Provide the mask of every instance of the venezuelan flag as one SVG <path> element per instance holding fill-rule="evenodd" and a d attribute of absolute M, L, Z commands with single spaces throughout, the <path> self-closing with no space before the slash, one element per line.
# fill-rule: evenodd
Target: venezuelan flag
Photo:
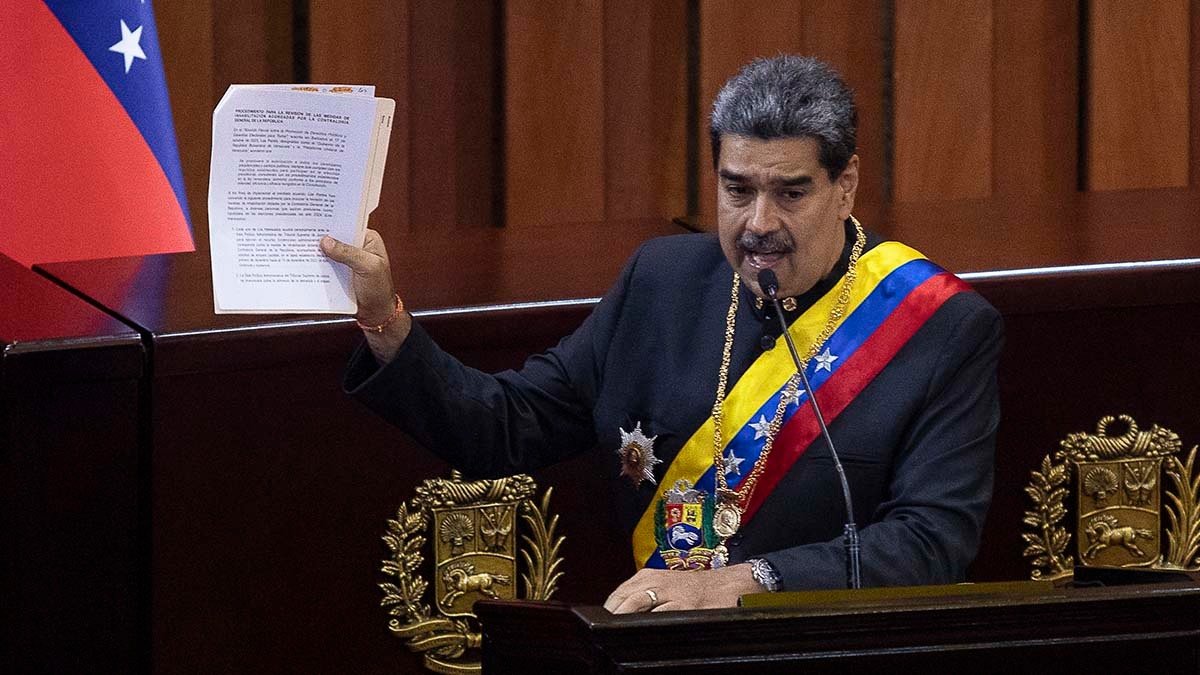
<path fill-rule="evenodd" d="M 137 0 L 11 0 L 4 5 L 0 31 L 0 251 L 28 266 L 43 263 L 194 250 L 182 175 L 151 3 Z"/>

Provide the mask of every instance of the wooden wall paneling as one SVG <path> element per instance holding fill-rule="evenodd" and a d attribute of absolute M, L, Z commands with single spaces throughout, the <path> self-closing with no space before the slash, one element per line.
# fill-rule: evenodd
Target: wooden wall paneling
<path fill-rule="evenodd" d="M 803 3 L 798 0 L 775 1 L 759 0 L 701 0 L 699 7 L 699 71 L 698 128 L 694 130 L 699 139 L 699 160 L 696 169 L 699 188 L 699 221 L 706 226 L 715 226 L 716 188 L 708 131 L 712 103 L 723 84 L 746 63 L 754 58 L 801 52 L 803 48 L 802 37 Z"/>
<path fill-rule="evenodd" d="M 1190 87 L 1191 96 L 1189 101 L 1191 117 L 1190 174 L 1190 186 L 1195 187 L 1200 187 L 1200 0 L 1191 0 L 1190 7 L 1191 20 Z"/>
<path fill-rule="evenodd" d="M 992 72 L 994 90 L 992 99 L 993 139 L 992 187 L 997 196 L 1026 195 L 1045 193 L 1069 193 L 1078 189 L 1079 33 L 1079 12 L 1076 4 L 1059 0 L 1030 0 L 1015 2 L 993 1 L 994 37 Z"/>
<path fill-rule="evenodd" d="M 1088 0 L 1088 21 L 1087 190 L 1105 190 L 1183 186 L 1188 184 L 1190 138 L 1188 93 L 1190 44 L 1189 0 L 1163 0 L 1151 3 L 1134 3 L 1117 0 Z"/>
<path fill-rule="evenodd" d="M 341 2 L 313 0 L 309 8 L 309 71 L 312 82 L 375 84 L 377 95 L 395 99 L 396 107 L 380 204 L 371 217 L 370 226 L 379 231 L 386 242 L 407 231 L 410 221 L 408 187 L 410 144 L 409 50 L 410 38 L 409 25 L 410 3 L 406 0 L 348 0 Z"/>
<path fill-rule="evenodd" d="M 983 198 L 991 194 L 992 136 L 992 0 L 965 0 L 961 2 L 898 2 L 895 6 L 894 131 L 895 136 L 894 199 L 900 201 L 939 199 Z"/>
<path fill-rule="evenodd" d="M 604 9 L 601 0 L 573 3 L 545 3 L 534 0 L 512 0 L 505 3 L 505 214 L 507 227 L 523 227 L 543 223 L 602 220 L 605 206 L 604 153 L 603 29 Z"/>
<path fill-rule="evenodd" d="M 886 134 L 888 112 L 884 103 L 885 71 L 885 48 L 891 26 L 886 24 L 886 0 L 853 0 L 835 4 L 808 2 L 802 6 L 802 51 L 827 61 L 839 71 L 854 93 L 858 112 L 857 146 L 860 159 L 860 181 L 856 199 L 856 214 L 869 227 L 878 227 L 877 214 L 887 202 L 888 152 Z"/>
<path fill-rule="evenodd" d="M 215 76 L 214 84 L 218 100 L 231 83 L 292 82 L 294 75 L 293 44 L 293 3 L 276 0 L 212 0 L 214 42 L 217 47 L 213 52 Z"/>
<path fill-rule="evenodd" d="M 171 104 L 178 148 L 183 172 L 194 240 L 198 249 L 206 250 L 208 239 L 207 210 L 208 175 L 211 151 L 211 114 L 220 95 L 215 90 L 214 39 L 213 8 L 210 2 L 167 3 L 155 7 L 155 17 Z"/>
<path fill-rule="evenodd" d="M 644 2 L 640 0 L 606 0 L 604 4 L 604 195 L 604 219 L 686 216 L 687 177 L 687 1 Z"/>
<path fill-rule="evenodd" d="M 502 18 L 500 4 L 483 0 L 410 0 L 409 89 L 409 169 L 407 183 L 411 228 L 415 231 L 452 228 L 461 225 L 501 225 L 503 221 L 503 184 L 501 107 L 502 101 L 499 43 Z"/>

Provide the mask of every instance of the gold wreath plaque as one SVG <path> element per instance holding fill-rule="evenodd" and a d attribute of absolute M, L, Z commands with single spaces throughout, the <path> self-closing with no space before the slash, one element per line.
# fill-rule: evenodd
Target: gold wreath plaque
<path fill-rule="evenodd" d="M 1177 456 L 1183 446 L 1177 434 L 1157 425 L 1142 431 L 1131 416 L 1102 417 L 1094 434 L 1070 433 L 1053 455 L 1046 455 L 1025 489 L 1035 507 L 1024 514 L 1024 556 L 1030 559 L 1034 580 L 1064 580 L 1073 577 L 1075 566 L 1110 568 L 1137 568 L 1194 572 L 1200 569 L 1200 478 L 1194 467 L 1197 450 L 1194 446 L 1184 462 Z M 1074 554 L 1067 553 L 1072 534 L 1061 522 L 1067 514 L 1072 482 L 1074 487 L 1073 518 L 1076 543 Z"/>
<path fill-rule="evenodd" d="M 563 559 L 558 554 L 565 537 L 556 536 L 557 516 L 547 517 L 551 489 L 546 490 L 539 505 L 533 501 L 536 485 L 528 474 L 489 480 L 463 481 L 457 471 L 448 479 L 425 480 L 416 490 L 416 497 L 400 506 L 395 518 L 387 521 L 387 532 L 382 538 L 392 555 L 382 563 L 382 572 L 395 580 L 378 584 L 384 593 L 381 605 L 388 608 L 390 632 L 406 641 L 408 648 L 423 655 L 425 667 L 437 673 L 478 673 L 481 636 L 473 605 L 479 599 L 517 599 L 519 577 L 524 600 L 546 600 L 557 590 Z M 427 573 L 433 576 L 432 605 L 426 603 Z M 433 552 L 432 565 L 425 565 L 428 542 Z"/>

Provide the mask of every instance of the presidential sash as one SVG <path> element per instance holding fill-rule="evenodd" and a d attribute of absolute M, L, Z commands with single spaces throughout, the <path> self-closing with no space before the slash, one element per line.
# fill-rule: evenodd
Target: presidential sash
<path fill-rule="evenodd" d="M 807 365 L 810 386 L 817 391 L 826 422 L 831 424 L 947 299 L 970 287 L 908 247 L 897 242 L 885 242 L 864 253 L 858 263 L 858 276 L 845 311 L 823 348 Z M 711 538 L 708 527 L 690 528 L 670 529 L 676 518 L 668 518 L 664 529 L 663 515 L 685 518 L 706 509 L 702 495 L 714 496 L 716 488 L 713 441 L 714 423 L 711 416 L 692 435 L 669 466 L 659 485 L 691 487 L 699 502 L 694 506 L 681 506 L 680 495 L 652 501 L 636 525 L 631 542 L 638 566 L 666 568 L 662 548 L 674 558 L 692 548 L 703 551 Z M 725 444 L 722 463 L 729 489 L 737 490 L 761 452 L 770 422 L 795 368 L 783 340 L 754 361 L 726 397 L 724 405 Z M 751 519 L 768 495 L 821 433 L 807 399 L 811 392 L 801 391 L 788 401 L 773 449 L 742 516 L 743 525 Z M 841 287 L 839 283 L 793 322 L 788 330 L 799 352 L 806 353 L 829 317 Z"/>

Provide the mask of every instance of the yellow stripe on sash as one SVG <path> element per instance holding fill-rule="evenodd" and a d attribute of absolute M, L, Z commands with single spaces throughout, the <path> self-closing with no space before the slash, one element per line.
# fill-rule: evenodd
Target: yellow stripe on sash
<path fill-rule="evenodd" d="M 795 370 L 785 342 L 777 341 L 776 345 L 755 360 L 727 396 L 724 406 L 723 442 L 727 444 L 751 419 L 768 399 L 780 390 Z M 838 325 L 850 315 L 890 272 L 913 260 L 925 258 L 922 254 L 904 244 L 889 241 L 881 244 L 863 254 L 858 263 L 858 277 L 851 291 L 850 299 Z M 712 466 L 714 423 L 710 415 L 688 440 L 668 468 L 659 485 L 665 490 L 682 478 L 694 483 Z M 842 287 L 839 282 L 790 325 L 789 331 L 799 353 L 806 354 L 828 319 Z M 657 547 L 654 536 L 654 516 L 657 498 L 647 506 L 636 526 L 632 538 L 634 556 L 638 567 L 643 567 Z"/>

